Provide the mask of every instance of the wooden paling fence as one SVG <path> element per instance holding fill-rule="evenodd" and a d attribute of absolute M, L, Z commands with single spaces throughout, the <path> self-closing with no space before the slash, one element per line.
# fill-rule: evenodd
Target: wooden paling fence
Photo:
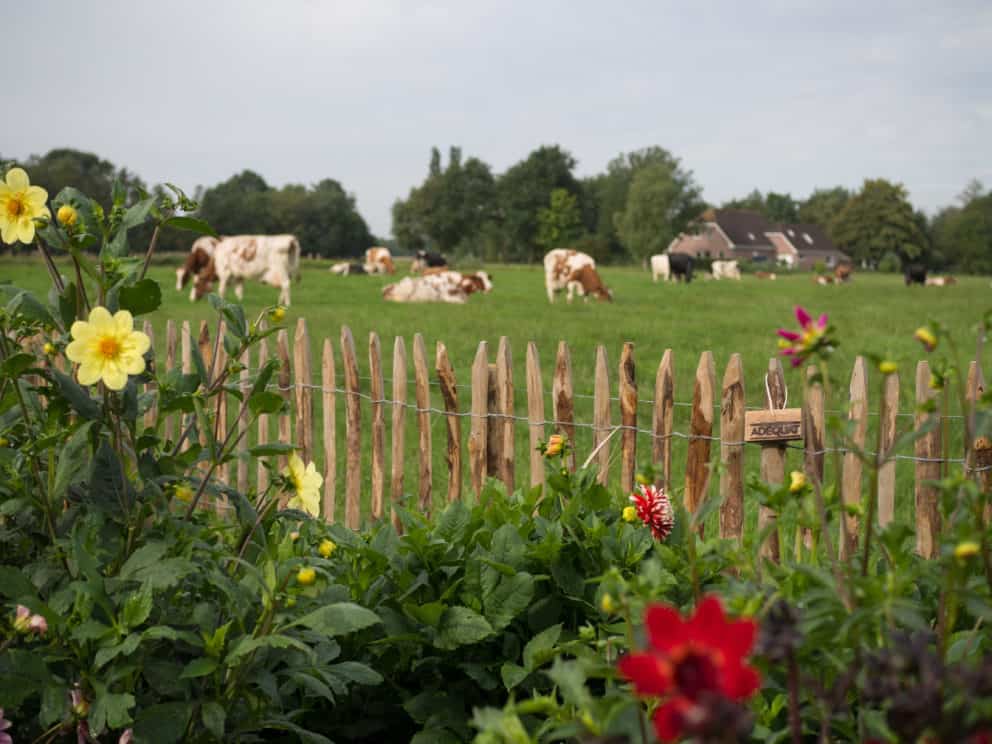
<path fill-rule="evenodd" d="M 650 429 L 638 428 L 639 389 L 633 343 L 622 345 L 614 385 L 605 347 L 596 348 L 591 424 L 575 418 L 576 395 L 569 346 L 562 340 L 556 351 L 550 385 L 551 417 L 547 418 L 545 385 L 537 345 L 527 344 L 524 382 L 515 384 L 510 342 L 503 336 L 493 352 L 486 340 L 479 343 L 464 384 L 459 385 L 445 344 L 437 342 L 432 365 L 422 335 L 415 334 L 412 344 L 412 379 L 405 339 L 395 338 L 388 398 L 379 336 L 371 332 L 368 342 L 368 378 L 360 377 L 355 339 L 346 325 L 337 339 L 323 338 L 318 373 L 311 358 L 311 338 L 305 319 L 299 319 L 291 342 L 287 329 L 259 345 L 254 359 L 244 358 L 239 378 L 228 383 L 247 393 L 253 375 L 273 354 L 279 363 L 273 386 L 288 402 L 283 414 L 259 416 L 255 443 L 295 442 L 304 461 L 316 461 L 324 477 L 322 517 L 334 521 L 340 493 L 344 497 L 344 524 L 357 529 L 363 521 L 362 504 L 368 503 L 367 520 L 384 519 L 391 503 L 409 493 L 421 511 L 429 511 L 435 496 L 433 446 L 444 446 L 447 482 L 446 501 L 462 500 L 465 468 L 471 490 L 480 497 L 487 477 L 497 478 L 509 488 L 544 483 L 545 465 L 537 445 L 554 431 L 574 441 L 577 428 L 592 429 L 590 461 L 599 466 L 599 481 L 606 485 L 613 462 L 619 460 L 619 485 L 625 492 L 634 489 L 637 458 L 654 463 L 660 486 L 683 492 L 684 506 L 692 513 L 717 489 L 722 500 L 718 520 L 720 536 L 741 539 L 745 520 L 744 447 L 760 447 L 760 476 L 770 485 L 786 482 L 786 447 L 801 448 L 806 476 L 823 482 L 825 455 L 825 397 L 812 366 L 806 372 L 809 383 L 802 405 L 802 444 L 745 442 L 745 381 L 741 356 L 733 353 L 718 387 L 714 357 L 708 350 L 700 355 L 694 378 L 688 432 L 675 431 L 675 401 L 674 351 L 666 349 L 655 372 Z M 940 523 L 936 489 L 930 483 L 954 463 L 969 468 L 987 493 L 992 485 L 992 442 L 979 438 L 974 450 L 959 458 L 943 458 L 941 427 L 935 426 L 915 441 L 914 455 L 896 454 L 895 459 L 913 460 L 917 551 L 928 558 L 938 555 Z M 899 414 L 899 374 L 885 377 L 876 446 L 866 446 L 869 414 L 868 369 L 865 358 L 857 357 L 850 379 L 850 438 L 859 449 L 890 451 L 896 439 L 897 416 L 915 415 L 914 427 L 921 429 L 933 413 Z M 229 362 L 204 320 L 195 332 L 185 320 L 179 329 L 171 319 L 165 328 L 165 356 L 157 363 L 192 371 L 192 345 L 197 343 L 208 369 L 220 370 Z M 217 477 L 245 492 L 251 487 L 248 450 L 252 436 L 244 416 L 230 420 L 240 401 L 223 394 L 217 401 L 215 432 L 222 439 L 230 425 L 237 426 L 239 457 L 234 473 L 220 468 Z M 863 462 L 853 451 L 840 451 L 843 461 L 839 487 L 844 504 L 862 503 Z M 893 520 L 896 507 L 896 462 L 890 459 L 879 471 L 877 515 L 883 527 Z M 781 361 L 771 358 L 763 381 L 769 408 L 782 408 L 788 397 Z M 840 525 L 838 552 L 848 556 L 857 545 L 859 517 L 845 513 Z M 919 361 L 915 376 L 915 399 L 920 405 L 933 398 L 928 362 Z M 530 433 L 528 467 L 517 473 L 516 432 L 521 425 Z M 976 401 L 985 387 L 980 367 L 972 361 L 968 377 L 967 399 Z M 676 438 L 688 442 L 682 480 L 673 469 L 672 444 Z M 344 474 L 337 472 L 339 398 L 344 418 Z M 772 531 L 761 549 L 769 558 L 779 559 L 777 533 Z M 170 414 L 162 424 L 167 439 L 180 430 L 179 414 Z M 416 484 L 405 483 L 406 457 L 417 457 Z M 433 442 L 431 421 L 444 418 L 444 444 Z M 261 491 L 268 484 L 268 471 L 259 461 L 254 485 Z M 759 506 L 758 528 L 774 523 L 776 513 Z M 317 451 L 315 397 L 320 396 L 321 451 Z M 405 441 L 408 414 L 415 420 L 416 442 Z M 586 457 L 572 449 L 566 464 L 574 470 Z M 515 401 L 521 392 L 526 398 L 526 416 L 515 414 Z M 371 452 L 367 483 L 363 479 L 363 446 Z M 145 413 L 145 425 L 155 425 L 158 415 L 154 406 Z M 154 338 L 154 330 L 146 320 L 144 331 Z"/>

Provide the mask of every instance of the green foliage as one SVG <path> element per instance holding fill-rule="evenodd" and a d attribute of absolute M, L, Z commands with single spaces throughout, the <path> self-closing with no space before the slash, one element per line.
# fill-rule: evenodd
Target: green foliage
<path fill-rule="evenodd" d="M 550 197 L 550 203 L 548 207 L 543 207 L 538 210 L 538 231 L 535 241 L 545 249 L 549 250 L 572 243 L 581 234 L 583 226 L 576 196 L 561 188 L 552 191 Z"/>
<path fill-rule="evenodd" d="M 957 271 L 986 274 L 992 273 L 992 192 L 986 193 L 980 183 L 974 182 L 960 197 L 960 206 L 946 208 L 937 214 L 933 222 L 934 248 L 941 262 Z"/>
<path fill-rule="evenodd" d="M 844 208 L 851 197 L 851 192 L 844 187 L 839 186 L 831 188 L 815 189 L 807 199 L 800 204 L 798 211 L 798 221 L 802 223 L 809 223 L 816 224 L 824 228 L 829 236 L 833 236 L 832 228 L 834 220 Z"/>
<path fill-rule="evenodd" d="M 882 179 L 867 179 L 857 194 L 853 196 L 833 221 L 831 233 L 838 246 L 858 261 L 866 261 L 874 266 L 889 252 L 895 253 L 904 261 L 912 261 L 920 258 L 926 253 L 928 246 L 927 238 L 908 200 L 905 188 Z"/>

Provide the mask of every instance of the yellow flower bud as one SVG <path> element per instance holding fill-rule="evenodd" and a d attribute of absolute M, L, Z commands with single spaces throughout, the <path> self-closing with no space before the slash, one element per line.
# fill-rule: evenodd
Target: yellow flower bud
<path fill-rule="evenodd" d="M 0 447 L 5 447 L 9 445 L 9 441 L 8 439 L 4 437 L 0 437 Z"/>
<path fill-rule="evenodd" d="M 647 476 L 642 473 L 636 473 L 635 480 L 638 484 L 648 486 L 646 485 L 651 485 L 651 481 L 649 480 Z"/>
<path fill-rule="evenodd" d="M 977 542 L 971 541 L 960 542 L 955 548 L 954 553 L 955 558 L 964 561 L 979 554 L 980 550 L 980 546 Z"/>
<path fill-rule="evenodd" d="M 292 608 L 296 606 L 297 600 L 295 596 L 288 596 L 285 602 L 285 606 L 288 608 Z"/>
<path fill-rule="evenodd" d="M 78 215 L 76 210 L 70 205 L 67 204 L 60 206 L 57 212 L 57 219 L 59 223 L 66 227 L 72 227 L 77 223 Z"/>
<path fill-rule="evenodd" d="M 550 436 L 546 445 L 545 454 L 546 457 L 552 457 L 560 454 L 563 448 L 565 440 L 563 436 L 558 434 L 555 434 Z"/>
<path fill-rule="evenodd" d="M 46 342 L 43 347 L 44 354 L 50 356 L 56 354 L 56 348 L 51 342 Z"/>
<path fill-rule="evenodd" d="M 920 327 L 914 334 L 914 338 L 921 342 L 929 353 L 937 347 L 938 340 L 934 333 L 926 327 Z"/>
<path fill-rule="evenodd" d="M 318 550 L 319 554 L 325 559 L 330 557 L 337 548 L 336 544 L 331 539 L 325 539 L 319 544 Z"/>
<path fill-rule="evenodd" d="M 878 366 L 880 373 L 887 375 L 892 374 L 896 372 L 898 368 L 896 363 L 889 360 L 885 360 L 880 362 Z"/>
<path fill-rule="evenodd" d="M 303 567 L 299 569 L 297 576 L 297 582 L 303 586 L 310 586 L 316 581 L 316 570 L 310 567 Z"/>
<path fill-rule="evenodd" d="M 807 484 L 807 480 L 805 474 L 801 471 L 792 471 L 790 475 L 791 480 L 789 488 L 790 492 L 794 494 L 802 492 L 805 488 Z"/>
<path fill-rule="evenodd" d="M 178 500 L 184 503 L 188 503 L 191 502 L 195 494 L 192 488 L 185 483 L 174 486 L 174 497 Z"/>
<path fill-rule="evenodd" d="M 281 306 L 276 306 L 271 310 L 269 314 L 270 318 L 273 322 L 278 323 L 284 320 L 286 313 L 286 309 Z"/>
<path fill-rule="evenodd" d="M 635 506 L 628 506 L 623 509 L 622 516 L 623 520 L 627 522 L 633 522 L 637 520 L 637 514 Z"/>
<path fill-rule="evenodd" d="M 928 384 L 928 387 L 933 390 L 939 390 L 943 389 L 943 381 L 941 377 L 934 373 L 931 373 Z"/>
<path fill-rule="evenodd" d="M 299 538 L 301 534 L 297 531 L 292 531 L 289 536 L 292 542 L 296 542 Z"/>
<path fill-rule="evenodd" d="M 605 593 L 602 597 L 600 606 L 602 611 L 607 614 L 614 614 L 618 609 L 617 603 L 609 593 Z"/>

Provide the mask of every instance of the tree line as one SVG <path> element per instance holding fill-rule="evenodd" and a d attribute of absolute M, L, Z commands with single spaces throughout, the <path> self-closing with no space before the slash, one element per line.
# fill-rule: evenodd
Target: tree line
<path fill-rule="evenodd" d="M 679 158 L 658 145 L 617 155 L 600 174 L 578 178 L 575 157 L 558 145 L 540 146 L 500 174 L 479 157 L 466 157 L 458 146 L 449 148 L 446 159 L 436 147 L 431 150 L 425 179 L 392 205 L 392 241 L 375 237 L 356 208 L 355 199 L 337 180 L 326 178 L 313 185 L 291 184 L 276 189 L 252 170 L 244 170 L 217 184 L 196 190 L 200 216 L 222 233 L 296 233 L 306 253 L 327 257 L 354 257 L 373 244 L 388 244 L 401 255 L 421 248 L 439 251 L 458 259 L 534 262 L 549 249 L 571 245 L 606 263 L 640 262 L 665 248 L 678 234 L 695 230 L 700 215 L 709 207 L 748 209 L 761 213 L 770 223 L 805 223 L 821 225 L 834 242 L 860 264 L 895 271 L 908 262 L 922 262 L 935 269 L 992 274 L 992 192 L 976 181 L 967 184 L 955 202 L 929 217 L 910 203 L 905 187 L 884 179 L 866 179 L 857 191 L 841 186 L 817 188 L 805 199 L 786 193 L 756 191 L 717 205 L 705 201 L 701 186 Z M 55 195 L 65 185 L 74 185 L 108 208 L 115 179 L 136 195 L 165 193 L 162 184 L 149 188 L 137 174 L 90 153 L 63 148 L 17 162 L 0 158 L 0 164 L 25 166 L 34 182 Z M 162 250 L 186 251 L 192 239 L 189 233 L 168 229 L 159 237 Z M 131 239 L 137 246 L 150 237 L 137 231 Z"/>

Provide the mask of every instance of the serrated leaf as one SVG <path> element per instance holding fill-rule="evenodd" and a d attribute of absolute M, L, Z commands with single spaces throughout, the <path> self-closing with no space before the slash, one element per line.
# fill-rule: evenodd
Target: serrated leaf
<path fill-rule="evenodd" d="M 88 468 L 89 433 L 95 422 L 89 421 L 84 423 L 75 430 L 61 449 L 57 458 L 55 479 L 52 494 L 53 501 L 58 501 L 63 498 L 69 486 L 85 480 Z"/>
<path fill-rule="evenodd" d="M 248 402 L 251 412 L 256 415 L 276 413 L 282 409 L 285 400 L 279 394 L 269 391 L 262 391 L 251 395 Z"/>
<path fill-rule="evenodd" d="M 75 411 L 84 418 L 94 420 L 100 418 L 101 412 L 98 404 L 89 394 L 86 389 L 82 387 L 73 379 L 67 375 L 52 368 L 50 372 L 60 391 Z"/>
<path fill-rule="evenodd" d="M 223 740 L 226 716 L 225 708 L 217 702 L 211 701 L 202 705 L 201 712 L 201 717 L 205 727 L 219 740 Z"/>
<path fill-rule="evenodd" d="M 491 592 L 483 597 L 484 614 L 495 630 L 501 630 L 529 606 L 534 592 L 534 577 L 528 573 L 522 572 L 510 577 L 502 577 Z"/>
<path fill-rule="evenodd" d="M 136 741 L 152 744 L 176 744 L 182 740 L 188 724 L 193 708 L 192 704 L 181 702 L 169 702 L 150 706 L 141 710 L 138 714 L 134 724 L 134 737 Z"/>
<path fill-rule="evenodd" d="M 132 629 L 138 627 L 148 618 L 152 607 L 152 595 L 150 590 L 147 586 L 143 586 L 141 590 L 129 594 L 124 603 L 121 614 L 121 621 L 125 628 Z"/>
<path fill-rule="evenodd" d="M 163 222 L 163 226 L 194 232 L 203 235 L 218 237 L 218 235 L 208 222 L 197 218 L 182 216 L 178 216 L 169 218 Z"/>
<path fill-rule="evenodd" d="M 190 662 L 186 665 L 180 675 L 180 679 L 196 678 L 208 675 L 214 672 L 218 666 L 218 659 L 211 657 L 201 657 Z"/>
<path fill-rule="evenodd" d="M 332 665 L 327 669 L 335 674 L 357 684 L 368 685 L 378 685 L 383 681 L 383 677 L 373 669 L 362 663 L 351 661 L 347 661 Z"/>
<path fill-rule="evenodd" d="M 89 720 L 91 731 L 94 735 L 99 735 L 105 728 L 116 729 L 125 727 L 133 720 L 129 712 L 135 705 L 135 697 L 128 693 L 113 693 L 98 689 L 89 713 Z"/>
<path fill-rule="evenodd" d="M 226 660 L 229 665 L 241 657 L 261 648 L 294 648 L 309 656 L 313 653 L 308 646 L 294 638 L 278 634 L 273 634 L 255 638 L 242 638 L 229 652 Z"/>
<path fill-rule="evenodd" d="M 524 667 L 531 672 L 552 658 L 554 647 L 560 636 L 562 629 L 562 624 L 557 624 L 542 631 L 533 637 L 525 646 L 523 652 Z"/>
<path fill-rule="evenodd" d="M 21 569 L 11 566 L 4 565 L 0 567 L 0 595 L 15 600 L 24 597 L 37 598 L 37 590 Z"/>
<path fill-rule="evenodd" d="M 529 673 L 528 670 L 516 664 L 510 662 L 506 662 L 501 666 L 500 673 L 505 689 L 509 692 L 517 685 L 527 677 Z"/>
<path fill-rule="evenodd" d="M 133 579 L 138 571 L 158 563 L 168 550 L 168 544 L 163 542 L 150 542 L 135 550 L 121 568 L 119 572 L 119 578 L 123 580 Z"/>
<path fill-rule="evenodd" d="M 137 282 L 133 285 L 121 287 L 119 293 L 119 304 L 121 309 L 130 311 L 133 316 L 145 314 L 155 311 L 162 305 L 162 295 L 160 285 L 154 279 L 146 278 Z"/>
<path fill-rule="evenodd" d="M 382 622 L 378 615 L 364 607 L 348 602 L 342 602 L 324 606 L 297 619 L 290 627 L 301 625 L 324 635 L 333 636 L 344 635 Z"/>

